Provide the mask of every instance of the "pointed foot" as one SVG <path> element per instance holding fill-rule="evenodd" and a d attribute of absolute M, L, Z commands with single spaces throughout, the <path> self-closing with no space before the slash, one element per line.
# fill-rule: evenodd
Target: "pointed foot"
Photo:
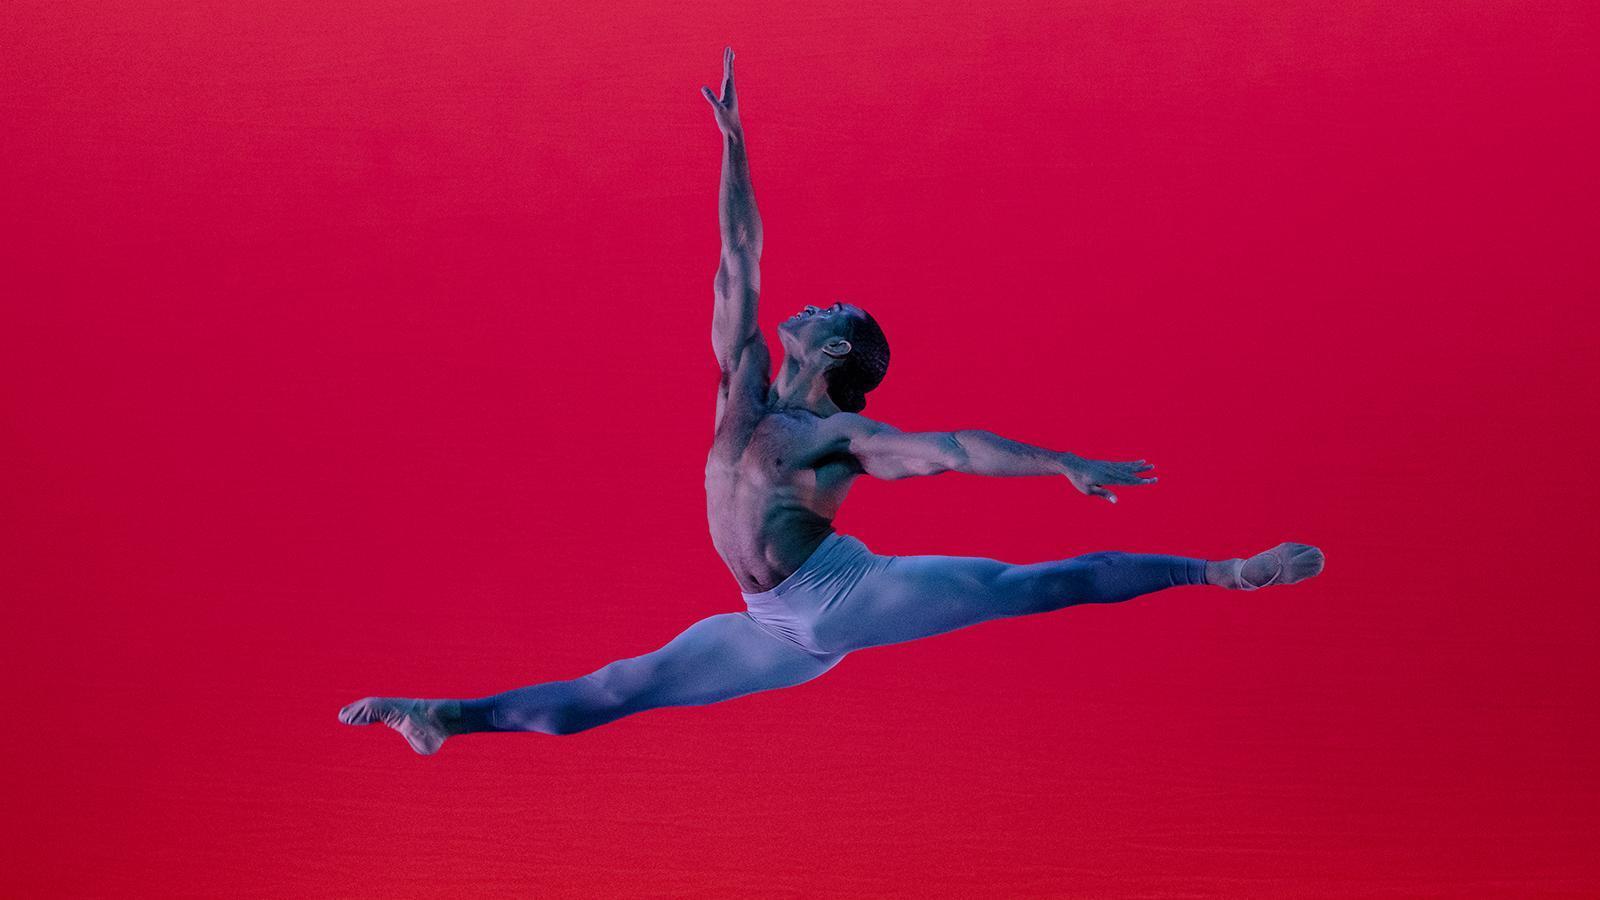
<path fill-rule="evenodd" d="M 439 702 L 414 699 L 369 697 L 346 706 L 339 713 L 339 721 L 349 725 L 384 724 L 399 733 L 418 754 L 430 755 L 438 751 L 450 734 L 440 718 Z"/>
<path fill-rule="evenodd" d="M 1286 542 L 1246 559 L 1234 559 L 1208 564 L 1208 578 L 1212 583 L 1232 589 L 1251 591 L 1265 587 L 1292 584 L 1317 576 L 1323 571 L 1325 564 L 1324 554 L 1319 548 L 1305 544 Z"/>

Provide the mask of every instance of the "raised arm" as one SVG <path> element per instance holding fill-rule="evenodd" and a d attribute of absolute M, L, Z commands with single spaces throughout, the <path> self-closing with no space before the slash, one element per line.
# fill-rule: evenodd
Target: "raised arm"
<path fill-rule="evenodd" d="M 762 228 L 751 185 L 745 151 L 745 141 L 739 116 L 733 73 L 733 51 L 727 46 L 724 55 L 724 77 L 720 99 L 704 86 L 700 90 L 711 105 L 723 138 L 723 161 L 719 194 L 719 221 L 722 240 L 721 257 L 715 280 L 715 307 L 712 332 L 713 347 L 720 365 L 726 373 L 735 369 L 743 349 L 751 342 L 762 340 L 756 319 L 760 285 L 759 262 L 762 246 Z"/>
<path fill-rule="evenodd" d="M 827 418 L 849 454 L 857 460 L 866 474 L 888 480 L 953 471 L 994 476 L 1063 475 L 1083 494 L 1103 497 L 1114 504 L 1118 498 L 1105 486 L 1155 483 L 1158 478 L 1142 474 L 1153 468 L 1143 460 L 1131 462 L 1098 461 L 1011 440 L 985 430 L 964 430 L 944 432 L 903 432 L 891 426 L 853 413 L 837 413 Z"/>

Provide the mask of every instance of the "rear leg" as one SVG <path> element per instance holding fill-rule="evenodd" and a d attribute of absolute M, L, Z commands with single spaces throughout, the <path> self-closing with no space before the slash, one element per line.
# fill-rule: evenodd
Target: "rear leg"
<path fill-rule="evenodd" d="M 812 654 L 764 629 L 743 613 L 715 615 L 697 622 L 655 652 L 614 662 L 578 679 L 543 683 L 469 701 L 395 698 L 366 698 L 341 710 L 339 720 L 354 725 L 384 723 L 402 735 L 417 753 L 432 754 L 452 735 L 488 731 L 528 731 L 565 735 L 587 730 L 648 709 L 709 704 L 753 693 L 796 685 L 820 676 L 838 663 L 845 654 Z"/>

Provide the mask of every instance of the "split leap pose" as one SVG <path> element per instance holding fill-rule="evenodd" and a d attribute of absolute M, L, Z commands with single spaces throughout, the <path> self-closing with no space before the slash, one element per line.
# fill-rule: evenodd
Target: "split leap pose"
<path fill-rule="evenodd" d="M 952 471 L 995 476 L 1060 475 L 1082 493 L 1117 502 L 1109 486 L 1155 483 L 1147 463 L 1095 461 L 1006 439 L 984 430 L 907 433 L 858 414 L 886 372 L 890 353 L 883 333 L 870 314 L 849 303 L 805 307 L 777 327 L 785 359 L 773 380 L 769 348 L 756 323 L 762 229 L 754 201 L 733 78 L 733 51 L 727 48 L 720 98 L 702 86 L 724 140 L 718 212 L 723 246 L 716 276 L 712 343 L 721 371 L 706 483 L 711 540 L 743 592 L 746 610 L 703 618 L 656 651 L 612 663 L 577 679 L 539 684 L 477 699 L 366 698 L 340 710 L 340 721 L 354 725 L 382 723 L 398 731 L 418 753 L 433 754 L 450 735 L 488 731 L 572 734 L 648 709 L 707 704 L 809 681 L 828 671 L 852 651 L 928 637 L 995 619 L 1048 612 L 1077 604 L 1119 602 L 1174 586 L 1211 585 L 1238 590 L 1290 584 L 1317 575 L 1325 564 L 1320 549 L 1288 542 L 1244 559 L 1210 560 L 1163 555 L 1103 552 L 1027 565 L 976 557 L 880 555 L 830 525 L 853 480 L 863 474 L 889 480 Z"/>

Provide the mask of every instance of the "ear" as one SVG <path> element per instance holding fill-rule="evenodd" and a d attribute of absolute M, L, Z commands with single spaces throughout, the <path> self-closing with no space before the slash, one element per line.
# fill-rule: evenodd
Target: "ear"
<path fill-rule="evenodd" d="M 851 343 L 846 339 L 839 337 L 831 339 L 826 343 L 821 348 L 824 353 L 836 359 L 843 359 L 848 355 L 852 348 Z"/>

